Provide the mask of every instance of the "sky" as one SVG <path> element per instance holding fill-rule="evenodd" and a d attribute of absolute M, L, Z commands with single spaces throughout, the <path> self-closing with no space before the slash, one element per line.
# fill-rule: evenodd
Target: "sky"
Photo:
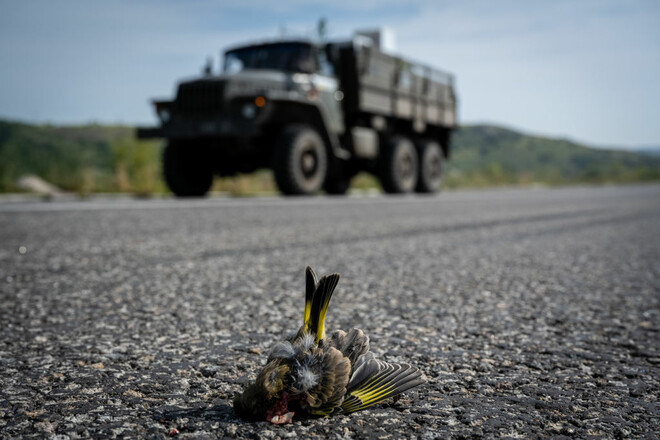
<path fill-rule="evenodd" d="M 395 35 L 396 54 L 454 73 L 459 101 L 459 119 L 462 124 L 486 123 L 500 125 L 532 134 L 568 139 L 600 147 L 632 148 L 660 145 L 660 0 L 503 0 L 495 2 L 486 0 L 361 0 L 94 0 L 0 0 L 0 118 L 37 123 L 76 124 L 92 122 L 156 125 L 150 99 L 172 97 L 178 80 L 198 75 L 210 56 L 217 72 L 222 49 L 243 42 L 288 36 L 314 36 L 317 20 L 325 17 L 330 40 L 349 39 L 355 30 L 385 27 Z"/>

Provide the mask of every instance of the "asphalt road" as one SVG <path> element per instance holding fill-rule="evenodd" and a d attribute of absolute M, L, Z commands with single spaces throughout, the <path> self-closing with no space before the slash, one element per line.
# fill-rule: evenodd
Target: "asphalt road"
<path fill-rule="evenodd" d="M 165 437 L 176 428 L 178 437 L 319 438 L 575 437 L 652 438 L 660 431 L 660 186 L 452 192 L 433 197 L 311 198 L 307 199 L 97 200 L 82 202 L 0 203 L 0 437 Z M 264 422 L 246 423 L 234 417 L 230 401 L 263 362 L 271 344 L 300 326 L 305 266 L 309 264 L 319 273 L 340 272 L 342 277 L 328 314 L 327 329 L 361 327 L 370 335 L 374 352 L 386 360 L 410 363 L 422 369 L 429 383 L 397 400 L 357 413 L 325 419 L 295 419 L 292 425 L 277 427 Z"/>

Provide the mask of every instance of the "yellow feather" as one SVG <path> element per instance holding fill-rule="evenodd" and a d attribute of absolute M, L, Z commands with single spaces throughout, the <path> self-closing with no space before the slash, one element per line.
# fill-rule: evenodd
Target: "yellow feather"
<path fill-rule="evenodd" d="M 305 303 L 303 327 L 306 328 L 308 327 L 311 316 L 311 309 L 312 303 L 311 299 L 309 300 L 306 299 Z"/>
<path fill-rule="evenodd" d="M 329 301 L 322 305 L 322 307 L 319 316 L 319 323 L 316 334 L 316 341 L 317 343 L 324 338 L 324 324 L 328 308 L 329 302 Z"/>
<path fill-rule="evenodd" d="M 378 399 L 379 400 L 384 396 L 391 392 L 394 388 L 392 386 L 384 388 L 381 388 L 377 391 L 372 392 L 365 395 L 365 399 L 363 400 L 363 404 L 367 404 Z"/>
<path fill-rule="evenodd" d="M 358 389 L 352 392 L 351 395 L 355 395 L 357 396 L 363 393 L 364 393 L 368 392 L 372 390 L 383 383 L 383 377 L 375 377 L 366 383 Z"/>

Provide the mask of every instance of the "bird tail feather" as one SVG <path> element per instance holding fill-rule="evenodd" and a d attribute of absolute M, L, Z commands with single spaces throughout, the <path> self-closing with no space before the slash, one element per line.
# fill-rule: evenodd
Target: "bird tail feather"
<path fill-rule="evenodd" d="M 317 283 L 316 276 L 309 266 L 306 269 L 306 287 L 304 317 L 303 325 L 300 330 L 298 337 L 305 333 L 313 334 L 317 343 L 324 337 L 324 325 L 329 303 L 340 278 L 339 274 L 332 274 L 323 276 Z"/>
<path fill-rule="evenodd" d="M 311 315 L 311 311 L 314 293 L 316 289 L 317 281 L 316 275 L 311 267 L 307 266 L 305 270 L 306 282 L 305 301 L 304 316 L 303 327 L 306 328 L 309 323 Z"/>

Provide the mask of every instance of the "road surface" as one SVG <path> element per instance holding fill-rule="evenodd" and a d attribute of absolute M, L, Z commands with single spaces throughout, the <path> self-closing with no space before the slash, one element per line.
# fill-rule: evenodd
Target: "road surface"
<path fill-rule="evenodd" d="M 651 437 L 660 432 L 660 186 L 447 192 L 436 197 L 381 197 L 280 199 L 136 200 L 0 203 L 0 432 L 2 437 L 117 437 L 270 438 L 460 438 L 477 436 L 523 438 L 537 435 L 559 437 Z M 411 363 L 423 371 L 429 383 L 397 400 L 354 414 L 326 419 L 299 419 L 284 427 L 240 421 L 231 412 L 231 399 L 263 363 L 271 344 L 300 326 L 305 265 L 320 273 L 339 272 L 342 277 L 327 318 L 327 329 L 361 327 L 370 335 L 374 352 L 386 360 Z"/>

